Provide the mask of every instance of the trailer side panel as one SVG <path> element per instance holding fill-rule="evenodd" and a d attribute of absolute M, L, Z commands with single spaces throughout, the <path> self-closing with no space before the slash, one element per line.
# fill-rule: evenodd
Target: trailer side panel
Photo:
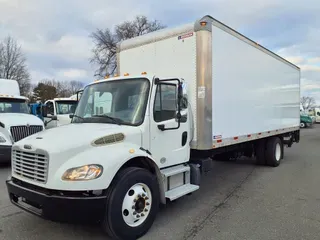
<path fill-rule="evenodd" d="M 299 127 L 300 119 L 299 107 L 300 105 L 300 70 L 280 60 L 245 42 L 238 37 L 213 25 L 212 32 L 212 131 L 214 145 L 218 138 L 225 142 L 229 141 L 240 136 L 245 136 L 255 134 L 291 130 Z"/>

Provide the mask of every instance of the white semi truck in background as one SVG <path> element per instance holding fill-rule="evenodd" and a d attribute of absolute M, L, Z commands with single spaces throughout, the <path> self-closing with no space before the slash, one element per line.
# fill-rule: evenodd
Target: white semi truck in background
<path fill-rule="evenodd" d="M 160 204 L 165 204 L 167 200 L 174 200 L 201 188 L 200 173 L 210 171 L 214 158 L 240 156 L 255 157 L 258 164 L 275 167 L 279 165 L 284 155 L 284 145 L 289 147 L 300 139 L 299 119 L 300 89 L 300 69 L 296 66 L 225 25 L 209 16 L 205 16 L 196 22 L 178 27 L 161 30 L 122 42 L 118 48 L 118 76 L 91 83 L 85 87 L 71 123 L 27 138 L 13 145 L 12 176 L 6 183 L 12 203 L 27 211 L 42 217 L 56 221 L 92 220 L 99 222 L 108 234 L 116 239 L 136 239 L 145 234 L 152 225 Z M 29 160 L 33 167 L 28 174 L 16 171 L 15 166 L 24 167 L 16 157 L 17 152 L 22 156 L 32 156 Z"/>
<path fill-rule="evenodd" d="M 71 98 L 55 98 L 51 100 L 47 100 L 44 105 L 42 109 L 46 129 L 48 129 L 65 125 L 70 123 L 71 121 L 69 115 L 74 113 L 78 103 L 78 99 L 73 96 L 69 97 Z"/>
<path fill-rule="evenodd" d="M 29 108 L 27 102 L 28 98 L 21 96 L 17 80 L 0 79 L 0 163 L 9 163 L 11 160 L 11 148 L 13 143 L 33 134 L 44 130 L 44 125 L 42 121 L 38 118 L 30 114 L 29 113 Z"/>

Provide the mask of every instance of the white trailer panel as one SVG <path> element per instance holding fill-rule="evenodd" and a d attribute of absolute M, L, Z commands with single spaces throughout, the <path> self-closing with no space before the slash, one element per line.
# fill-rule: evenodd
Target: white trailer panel
<path fill-rule="evenodd" d="M 191 145 L 193 149 L 205 150 L 251 140 L 262 137 L 270 136 L 299 129 L 300 117 L 299 111 L 300 97 L 300 69 L 296 66 L 209 16 L 206 16 L 194 23 L 171 29 L 165 29 L 122 42 L 118 48 L 118 57 L 119 74 L 129 73 L 135 75 L 145 71 L 161 78 L 173 77 L 184 78 L 188 85 L 188 94 L 193 113 L 194 135 Z"/>
<path fill-rule="evenodd" d="M 212 32 L 212 125 L 213 136 L 217 136 L 226 139 L 244 135 L 264 132 L 287 128 L 298 127 L 300 123 L 300 73 L 297 68 L 285 62 L 278 59 L 232 34 L 213 25 Z"/>
<path fill-rule="evenodd" d="M 121 51 L 118 55 L 119 74 L 129 73 L 131 75 L 139 75 L 143 72 L 147 72 L 149 76 L 153 74 L 163 78 L 184 78 L 188 85 L 188 89 L 189 101 L 191 105 L 194 119 L 194 123 L 197 121 L 196 108 L 197 69 L 196 60 L 196 34 L 193 32 L 190 33 L 190 29 L 193 29 L 193 24 L 189 24 L 178 28 L 169 30 L 166 29 L 145 35 L 132 39 L 134 42 L 129 41 L 128 49 L 126 49 L 126 40 L 121 47 Z M 197 141 L 197 126 L 194 124 L 194 136 L 193 141 Z M 189 36 L 183 39 L 178 39 L 179 36 L 183 36 L 185 31 Z M 145 44 L 149 39 L 155 39 L 153 43 Z M 157 40 L 161 38 L 161 42 Z"/>

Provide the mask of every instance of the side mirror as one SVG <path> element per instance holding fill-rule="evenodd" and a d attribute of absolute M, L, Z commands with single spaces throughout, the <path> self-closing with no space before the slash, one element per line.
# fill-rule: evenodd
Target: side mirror
<path fill-rule="evenodd" d="M 51 118 L 51 120 L 58 120 L 56 115 L 53 115 Z"/>
<path fill-rule="evenodd" d="M 42 113 L 43 117 L 47 117 L 47 106 L 43 105 L 42 108 Z"/>

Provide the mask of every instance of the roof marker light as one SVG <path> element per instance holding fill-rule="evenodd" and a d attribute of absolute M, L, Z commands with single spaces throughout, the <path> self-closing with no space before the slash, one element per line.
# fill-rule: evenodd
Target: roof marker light
<path fill-rule="evenodd" d="M 201 21 L 200 24 L 202 26 L 206 26 L 207 22 L 203 21 Z"/>

